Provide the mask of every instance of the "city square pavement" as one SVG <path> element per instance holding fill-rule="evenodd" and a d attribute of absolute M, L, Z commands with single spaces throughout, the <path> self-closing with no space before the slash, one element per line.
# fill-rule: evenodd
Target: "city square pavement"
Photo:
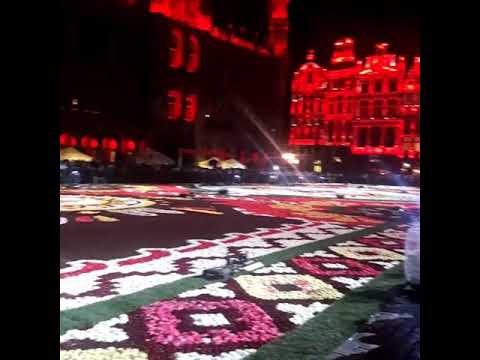
<path fill-rule="evenodd" d="M 227 186 L 117 185 L 61 186 L 60 211 L 60 359 L 172 359 L 185 360 L 306 359 L 312 356 L 327 356 L 357 330 L 357 322 L 368 319 L 385 299 L 384 294 L 404 282 L 402 270 L 404 239 L 410 221 L 418 215 L 419 192 L 416 188 L 333 184 L 316 184 L 297 186 Z M 227 258 L 245 255 L 253 265 L 244 267 L 227 280 L 208 280 L 201 277 L 204 270 L 226 266 Z"/>

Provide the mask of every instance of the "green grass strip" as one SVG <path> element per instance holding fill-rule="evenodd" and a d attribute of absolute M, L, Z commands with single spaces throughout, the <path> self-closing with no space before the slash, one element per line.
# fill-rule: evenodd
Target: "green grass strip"
<path fill-rule="evenodd" d="M 368 320 L 369 316 L 379 311 L 379 305 L 386 301 L 392 288 L 404 283 L 403 266 L 398 265 L 375 278 L 364 286 L 353 290 L 324 311 L 308 321 L 303 325 L 282 337 L 262 347 L 255 353 L 249 356 L 246 360 L 318 360 L 325 359 L 333 350 L 339 346 L 349 337 L 357 331 L 359 322 Z"/>
<path fill-rule="evenodd" d="M 116 297 L 110 300 L 100 302 L 74 309 L 64 311 L 60 313 L 60 335 L 71 329 L 87 328 L 101 321 L 104 321 L 121 314 L 133 311 L 139 307 L 162 299 L 171 298 L 185 291 L 193 289 L 199 288 L 209 283 L 218 282 L 218 280 L 209 281 L 199 277 L 188 277 L 173 282 L 156 286 L 131 294 Z M 280 261 L 284 261 L 307 252 L 311 252 L 324 249 L 335 244 L 371 234 L 399 224 L 399 221 L 393 221 L 349 233 L 335 236 L 324 240 L 320 240 L 310 243 L 290 248 L 255 258 L 256 261 L 260 261 L 266 266 Z M 241 271 L 238 275 L 246 273 Z"/>

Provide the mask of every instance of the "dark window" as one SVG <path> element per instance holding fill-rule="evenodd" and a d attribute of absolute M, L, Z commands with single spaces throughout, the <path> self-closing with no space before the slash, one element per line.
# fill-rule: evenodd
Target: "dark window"
<path fill-rule="evenodd" d="M 329 122 L 328 127 L 328 138 L 329 142 L 332 142 L 333 140 L 334 130 L 334 126 L 333 122 Z"/>
<path fill-rule="evenodd" d="M 340 114 L 343 112 L 343 104 L 342 97 L 338 97 L 337 100 L 337 113 Z"/>
<path fill-rule="evenodd" d="M 344 86 L 345 82 L 344 80 L 337 80 L 333 83 L 333 87 L 337 89 L 343 89 L 345 85 Z"/>
<path fill-rule="evenodd" d="M 368 93 L 368 89 L 369 85 L 368 81 L 362 81 L 361 84 L 361 93 Z"/>
<path fill-rule="evenodd" d="M 360 114 L 359 114 L 361 118 L 368 118 L 369 116 L 369 102 L 367 101 L 360 101 Z"/>
<path fill-rule="evenodd" d="M 365 147 L 366 143 L 367 135 L 367 129 L 365 128 L 359 128 L 357 142 L 357 146 L 360 147 Z"/>
<path fill-rule="evenodd" d="M 352 111 L 353 105 L 352 107 L 352 102 L 349 98 L 348 100 L 347 107 L 347 113 L 351 113 Z"/>
<path fill-rule="evenodd" d="M 197 96 L 196 94 L 192 94 L 185 97 L 185 121 L 190 122 L 191 122 L 195 121 L 197 114 L 198 103 Z"/>
<path fill-rule="evenodd" d="M 409 119 L 405 119 L 404 122 L 404 133 L 405 135 L 409 135 L 411 131 L 410 130 L 411 125 L 410 124 L 411 120 Z"/>
<path fill-rule="evenodd" d="M 397 90 L 397 80 L 395 79 L 391 79 L 389 82 L 389 88 L 390 92 L 396 92 Z"/>
<path fill-rule="evenodd" d="M 397 101 L 395 100 L 389 100 L 388 103 L 388 116 L 393 117 L 397 116 L 397 107 L 398 109 Z"/>
<path fill-rule="evenodd" d="M 374 87 L 374 91 L 377 92 L 382 92 L 382 80 L 375 80 Z"/>
<path fill-rule="evenodd" d="M 167 98 L 168 98 L 167 102 L 168 104 L 167 111 L 167 115 L 168 119 L 172 120 L 176 120 L 177 119 L 181 116 L 182 102 L 181 96 L 181 92 L 177 90 L 169 90 L 167 94 Z"/>
<path fill-rule="evenodd" d="M 198 70 L 200 62 L 200 44 L 198 39 L 195 35 L 191 34 L 188 39 L 187 57 L 186 66 L 186 71 L 189 72 L 195 72 Z"/>
<path fill-rule="evenodd" d="M 347 140 L 351 138 L 352 134 L 352 125 L 351 121 L 347 121 L 346 124 L 346 132 Z"/>
<path fill-rule="evenodd" d="M 381 100 L 377 100 L 375 101 L 374 102 L 374 112 L 373 116 L 377 118 L 382 117 L 382 106 L 383 102 Z"/>
<path fill-rule="evenodd" d="M 329 105 L 329 113 L 332 114 L 334 113 L 334 104 L 332 101 Z"/>
<path fill-rule="evenodd" d="M 178 68 L 182 66 L 183 62 L 183 36 L 182 32 L 178 29 L 172 29 L 170 36 L 170 42 L 169 51 L 170 55 L 169 61 L 170 67 L 174 68 Z"/>
<path fill-rule="evenodd" d="M 308 77 L 307 79 L 308 83 L 311 83 L 309 84 L 313 83 L 313 74 L 312 72 L 308 72 Z"/>
<path fill-rule="evenodd" d="M 379 127 L 375 127 L 371 128 L 371 143 L 370 143 L 372 147 L 376 147 L 380 146 L 381 134 L 381 128 Z"/>
<path fill-rule="evenodd" d="M 395 144 L 395 128 L 390 127 L 386 129 L 385 139 L 384 143 L 385 147 L 393 147 Z"/>

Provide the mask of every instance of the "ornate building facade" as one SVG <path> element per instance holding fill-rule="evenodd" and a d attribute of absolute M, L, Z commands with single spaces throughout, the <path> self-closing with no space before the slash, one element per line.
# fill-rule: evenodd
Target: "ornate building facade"
<path fill-rule="evenodd" d="M 355 54 L 354 39 L 345 38 L 335 42 L 330 65 L 327 69 L 316 63 L 314 53 L 311 49 L 307 54 L 306 61 L 293 75 L 291 96 L 289 145 L 297 152 L 315 154 L 318 150 L 327 147 L 337 149 L 344 154 L 392 156 L 401 159 L 420 159 L 420 58 L 416 56 L 408 68 L 405 57 L 388 52 L 389 44 L 383 43 L 375 45 L 375 53 L 363 60 L 357 58 Z"/>
<path fill-rule="evenodd" d="M 107 159 L 148 146 L 176 158 L 181 151 L 185 158 L 214 156 L 242 158 L 246 162 L 269 150 L 269 136 L 289 138 L 284 125 L 288 122 L 288 66 L 287 62 L 288 38 L 288 0 L 148 0 L 112 0 L 101 2 L 90 0 L 68 2 L 65 19 L 65 41 L 60 89 L 60 106 L 62 111 L 60 144 L 64 146 L 76 146 L 89 153 L 104 153 Z"/>

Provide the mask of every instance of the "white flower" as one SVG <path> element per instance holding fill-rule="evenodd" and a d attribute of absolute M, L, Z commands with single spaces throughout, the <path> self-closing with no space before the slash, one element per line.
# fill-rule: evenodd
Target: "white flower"
<path fill-rule="evenodd" d="M 376 264 L 381 266 L 385 268 L 383 269 L 389 269 L 400 263 L 399 261 L 388 262 L 380 261 L 369 261 L 369 263 Z"/>
<path fill-rule="evenodd" d="M 300 256 L 305 257 L 321 257 L 334 258 L 338 258 L 339 256 L 329 253 L 324 250 L 317 250 L 317 251 L 310 253 L 305 253 Z"/>
<path fill-rule="evenodd" d="M 293 268 L 289 267 L 284 263 L 283 262 L 279 262 L 277 263 L 270 265 L 272 266 L 262 268 L 258 270 L 254 271 L 254 273 L 263 274 L 275 273 L 284 274 L 284 273 L 291 274 L 295 274 L 296 272 Z"/>
<path fill-rule="evenodd" d="M 308 306 L 298 305 L 299 304 L 281 303 L 277 304 L 276 308 L 281 311 L 288 313 L 295 314 L 289 320 L 293 323 L 297 325 L 301 325 L 312 318 L 317 314 L 325 310 L 329 305 L 318 302 L 314 302 Z"/>
<path fill-rule="evenodd" d="M 373 279 L 373 277 L 369 277 L 361 278 L 357 280 L 352 278 L 342 277 L 333 277 L 332 280 L 335 281 L 345 284 L 347 288 L 351 289 L 351 290 L 364 285 Z"/>
<path fill-rule="evenodd" d="M 219 282 L 206 285 L 204 288 L 191 290 L 184 292 L 177 296 L 181 298 L 192 297 L 196 297 L 204 294 L 224 298 L 235 298 L 235 293 L 228 289 L 223 289 L 227 284 Z"/>
<path fill-rule="evenodd" d="M 366 246 L 366 245 L 359 243 L 358 242 L 349 240 L 350 241 L 348 241 L 341 243 L 337 244 L 337 246 Z"/>
<path fill-rule="evenodd" d="M 186 353 L 175 353 L 175 360 L 240 360 L 252 354 L 257 350 L 253 349 L 239 349 L 229 352 L 225 352 L 215 356 L 213 355 L 201 354 L 196 352 Z"/>
<path fill-rule="evenodd" d="M 328 269 L 348 269 L 348 267 L 343 264 L 335 263 L 323 263 L 322 266 Z"/>
<path fill-rule="evenodd" d="M 60 336 L 60 344 L 71 340 L 83 340 L 88 339 L 99 342 L 118 342 L 126 340 L 129 338 L 123 329 L 113 328 L 119 324 L 124 324 L 128 322 L 128 317 L 125 313 L 120 316 L 104 321 L 98 323 L 94 326 L 85 330 L 78 330 L 76 329 L 68 330 L 64 335 Z"/>
<path fill-rule="evenodd" d="M 125 348 L 116 348 L 110 347 L 103 349 L 104 348 L 81 350 L 82 349 L 70 350 L 64 350 L 60 351 L 60 360 L 148 360 L 147 354 L 137 349 Z"/>
<path fill-rule="evenodd" d="M 200 326 L 210 327 L 221 326 L 229 325 L 230 323 L 225 317 L 223 314 L 219 313 L 212 314 L 210 313 L 208 314 L 192 314 L 190 315 L 193 320 L 193 324 Z"/>

